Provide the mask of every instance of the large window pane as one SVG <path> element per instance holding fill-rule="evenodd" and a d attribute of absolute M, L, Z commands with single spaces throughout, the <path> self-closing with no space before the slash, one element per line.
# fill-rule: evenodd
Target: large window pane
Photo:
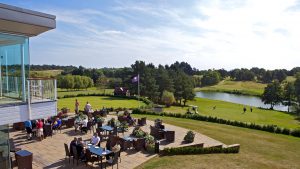
<path fill-rule="evenodd" d="M 4 34 L 0 34 L 0 74 L 0 104 L 8 104 L 13 103 L 22 102 L 22 98 L 25 98 L 26 94 L 26 83 L 23 81 L 28 77 L 29 71 L 29 58 L 28 54 L 29 54 L 28 50 L 29 46 L 27 37 L 12 35 Z M 23 75 L 22 70 L 26 70 Z M 23 87 L 25 91 L 24 93 Z M 25 100 L 23 99 L 23 101 L 27 101 Z"/>

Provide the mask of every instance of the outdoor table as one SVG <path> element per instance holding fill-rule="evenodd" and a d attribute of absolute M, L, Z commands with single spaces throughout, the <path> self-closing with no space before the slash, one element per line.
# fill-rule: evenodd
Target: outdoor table
<path fill-rule="evenodd" d="M 18 166 L 18 168 L 23 169 L 32 169 L 33 154 L 30 152 L 26 150 L 21 150 L 19 151 L 18 151 L 15 153 L 16 159 Z"/>
<path fill-rule="evenodd" d="M 99 128 L 103 130 L 106 132 L 105 134 L 107 135 L 107 132 L 112 132 L 114 128 L 110 126 L 106 125 Z"/>
<path fill-rule="evenodd" d="M 96 146 L 95 146 L 88 144 L 88 145 L 87 147 L 90 152 L 98 156 L 100 156 L 101 168 L 103 168 L 103 166 L 102 157 L 108 155 L 112 153 L 112 151 L 108 150 L 104 150 L 103 148 Z"/>

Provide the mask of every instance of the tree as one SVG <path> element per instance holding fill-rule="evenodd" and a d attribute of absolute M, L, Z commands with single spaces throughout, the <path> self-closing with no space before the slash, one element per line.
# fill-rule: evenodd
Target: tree
<path fill-rule="evenodd" d="M 294 82 L 295 88 L 295 94 L 297 99 L 298 105 L 298 112 L 300 109 L 300 73 L 297 73 L 295 77 L 296 77 L 296 81 Z"/>
<path fill-rule="evenodd" d="M 205 74 L 204 75 L 201 80 L 201 85 L 204 86 L 208 86 L 218 84 L 221 78 L 220 77 L 220 73 L 216 71 L 209 71 Z"/>
<path fill-rule="evenodd" d="M 164 90 L 161 98 L 161 101 L 168 107 L 174 103 L 175 101 L 174 94 L 171 92 L 165 90 L 165 92 Z"/>
<path fill-rule="evenodd" d="M 265 83 L 271 83 L 273 79 L 273 75 L 271 71 L 267 70 L 269 71 L 266 71 L 262 77 L 262 82 Z"/>
<path fill-rule="evenodd" d="M 185 72 L 180 71 L 175 74 L 175 76 L 173 76 L 175 92 L 174 93 L 175 98 L 178 103 L 178 100 L 181 106 L 181 103 L 182 99 L 185 107 L 187 101 L 190 100 L 194 99 L 195 95 L 193 89 L 194 89 L 194 85 L 192 77 L 189 76 L 184 73 Z"/>
<path fill-rule="evenodd" d="M 288 113 L 290 109 L 291 104 L 292 106 L 292 101 L 295 95 L 295 87 L 293 83 L 289 82 L 284 86 L 283 95 L 283 97 L 285 101 L 284 103 L 283 101 L 284 105 L 288 106 Z"/>
<path fill-rule="evenodd" d="M 267 86 L 264 90 L 263 97 L 262 95 L 262 100 L 265 104 L 269 104 L 271 105 L 270 109 L 273 109 L 274 106 L 282 102 L 282 88 L 280 84 L 276 79 L 275 81 L 267 85 Z"/>

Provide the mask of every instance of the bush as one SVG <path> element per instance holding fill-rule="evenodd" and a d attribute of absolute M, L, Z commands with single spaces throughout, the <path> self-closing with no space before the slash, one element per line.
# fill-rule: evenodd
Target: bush
<path fill-rule="evenodd" d="M 188 131 L 184 138 L 184 142 L 185 141 L 189 143 L 195 142 L 194 141 L 195 133 L 192 131 Z"/>
<path fill-rule="evenodd" d="M 204 154 L 221 153 L 238 153 L 239 151 L 239 147 L 221 148 L 211 147 L 211 148 L 193 147 L 177 147 L 175 148 L 166 148 L 161 152 L 163 156 L 164 155 L 187 155 Z"/>
<path fill-rule="evenodd" d="M 253 123 L 248 123 L 223 119 L 215 117 L 199 115 L 200 114 L 189 114 L 173 113 L 169 113 L 163 112 L 159 113 L 151 111 L 147 111 L 139 109 L 133 109 L 132 113 L 135 114 L 154 115 L 161 116 L 165 116 L 179 118 L 193 119 L 194 120 L 211 122 L 216 123 L 224 124 L 229 125 L 236 126 L 258 130 L 266 131 L 268 132 L 282 134 L 289 135 L 297 137 L 300 137 L 299 130 L 291 130 L 286 128 L 280 129 L 282 128 L 275 126 L 277 125 L 260 125 Z"/>

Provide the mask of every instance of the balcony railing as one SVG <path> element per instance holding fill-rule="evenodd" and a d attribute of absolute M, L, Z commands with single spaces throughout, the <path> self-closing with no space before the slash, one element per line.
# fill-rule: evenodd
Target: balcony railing
<path fill-rule="evenodd" d="M 28 101 L 29 103 L 42 102 L 49 101 L 53 101 L 57 99 L 57 92 L 56 79 L 37 78 L 29 78 L 28 80 L 27 78 L 28 96 Z"/>

